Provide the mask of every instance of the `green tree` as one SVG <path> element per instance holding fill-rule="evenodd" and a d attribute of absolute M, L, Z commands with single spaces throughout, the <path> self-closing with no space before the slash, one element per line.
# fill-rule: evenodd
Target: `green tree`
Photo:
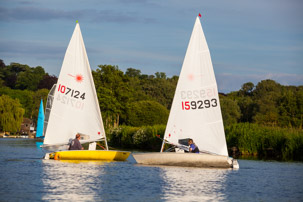
<path fill-rule="evenodd" d="M 130 104 L 130 107 L 128 113 L 128 119 L 127 124 L 133 126 L 155 125 L 158 124 L 166 124 L 168 119 L 169 111 L 162 105 L 157 102 L 153 101 L 137 101 L 139 102 L 134 102 Z"/>
<path fill-rule="evenodd" d="M 3 75 L 4 85 L 13 89 L 17 88 L 15 86 L 16 84 L 17 78 L 19 75 L 21 73 L 25 71 L 30 68 L 28 65 L 25 65 L 17 63 L 11 63 L 11 64 L 2 68 L 1 69 L 1 74 Z"/>
<path fill-rule="evenodd" d="M 228 94 L 228 97 L 232 97 L 235 101 L 236 100 L 241 112 L 241 116 L 239 120 L 241 122 L 253 122 L 253 118 L 255 115 L 257 108 L 257 106 L 252 96 L 255 88 L 254 84 L 251 82 L 246 82 L 248 83 L 244 83 L 239 91 Z"/>
<path fill-rule="evenodd" d="M 298 123 L 297 127 L 301 129 L 302 129 L 303 125 L 303 86 L 299 86 L 298 89 L 298 90 L 295 95 L 297 99 L 297 110 L 298 110 L 296 114 L 296 116 L 299 122 Z"/>
<path fill-rule="evenodd" d="M 58 79 L 57 77 L 53 75 L 51 77 L 47 72 L 40 81 L 38 85 L 38 89 L 44 89 L 42 88 L 50 90 L 54 84 L 56 84 Z"/>
<path fill-rule="evenodd" d="M 125 75 L 121 70 L 119 70 L 118 66 L 106 65 L 99 65 L 97 70 L 93 71 L 93 75 L 98 96 L 101 112 L 102 110 L 102 115 L 107 127 L 111 126 L 115 127 L 118 126 L 121 121 L 120 119 L 124 120 L 126 119 L 125 115 L 127 110 L 127 104 L 131 96 L 129 85 L 129 77 Z"/>
<path fill-rule="evenodd" d="M 161 73 L 156 73 L 156 78 L 152 76 L 153 77 L 150 76 L 146 79 L 142 79 L 140 84 L 142 87 L 142 89 L 147 96 L 151 98 L 151 100 L 157 101 L 168 109 L 172 108 L 171 107 L 172 101 L 175 91 L 178 79 L 178 77 L 168 78 L 167 79 L 165 74 L 161 76 Z"/>
<path fill-rule="evenodd" d="M 37 90 L 40 82 L 43 78 L 45 74 L 45 73 L 44 69 L 40 66 L 39 66 L 35 68 L 28 68 L 24 71 L 19 74 L 17 78 L 16 84 L 16 88 L 23 90 L 25 89 L 33 91 Z"/>
<path fill-rule="evenodd" d="M 125 75 L 126 75 L 130 77 L 140 77 L 141 75 L 141 71 L 133 68 L 128 68 L 126 72 L 125 71 Z"/>
<path fill-rule="evenodd" d="M 157 79 L 166 79 L 167 78 L 165 73 L 163 72 L 156 72 L 155 75 Z"/>
<path fill-rule="evenodd" d="M 24 109 L 21 106 L 21 105 L 17 99 L 13 99 L 6 95 L 2 95 L 1 97 L 0 95 L 0 131 L 17 132 L 20 130 L 21 124 L 23 120 Z"/>
<path fill-rule="evenodd" d="M 220 95 L 220 103 L 222 111 L 222 116 L 224 124 L 225 127 L 232 124 L 237 123 L 241 116 L 241 112 L 239 107 L 237 104 L 237 102 L 226 96 L 224 96 Z"/>
<path fill-rule="evenodd" d="M 19 90 L 11 89 L 7 87 L 4 87 L 0 88 L 0 95 L 7 95 L 14 99 L 18 99 L 25 111 L 24 113 L 24 117 L 31 118 L 33 110 L 34 110 L 34 93 L 33 91 L 23 90 Z"/>
<path fill-rule="evenodd" d="M 3 60 L 0 59 L 0 86 L 3 86 L 5 83 L 5 76 L 4 72 L 6 67 L 5 62 L 4 64 Z"/>
<path fill-rule="evenodd" d="M 251 97 L 247 96 L 242 96 L 237 99 L 237 102 L 240 108 L 241 114 L 240 122 L 247 122 L 252 123 L 253 121 L 253 117 L 255 116 L 257 108 L 257 105 Z"/>
<path fill-rule="evenodd" d="M 256 114 L 253 118 L 254 122 L 259 123 L 257 124 L 275 126 L 279 123 L 278 122 L 279 114 L 277 102 L 279 99 L 281 95 L 281 85 L 276 82 L 272 80 L 263 80 L 257 84 L 256 88 L 253 93 L 253 99 L 255 99 L 255 102 L 257 106 L 256 109 Z"/>
<path fill-rule="evenodd" d="M 44 108 L 45 110 L 45 106 L 46 104 L 47 98 L 49 91 L 48 89 L 42 89 L 35 91 L 33 95 L 33 106 L 32 111 L 30 116 L 34 123 L 38 122 L 37 121 L 39 110 L 41 98 L 43 100 Z"/>
<path fill-rule="evenodd" d="M 282 94 L 279 100 L 278 99 L 279 113 L 279 125 L 285 127 L 294 127 L 298 128 L 302 127 L 302 114 L 303 94 L 303 90 L 297 87 L 293 86 L 282 87 Z"/>
<path fill-rule="evenodd" d="M 244 83 L 239 91 L 239 94 L 242 95 L 247 96 L 251 96 L 255 87 L 253 83 L 251 82 L 246 82 L 248 83 Z"/>
<path fill-rule="evenodd" d="M 129 67 L 125 73 L 125 74 L 127 77 L 128 78 L 127 81 L 129 88 L 130 97 L 129 102 L 131 102 L 143 100 L 149 100 L 153 99 L 153 98 L 146 94 L 142 88 L 142 81 L 145 81 L 143 80 L 148 79 L 148 75 L 147 77 L 142 77 L 141 72 L 141 71 L 136 69 L 130 68 Z"/>

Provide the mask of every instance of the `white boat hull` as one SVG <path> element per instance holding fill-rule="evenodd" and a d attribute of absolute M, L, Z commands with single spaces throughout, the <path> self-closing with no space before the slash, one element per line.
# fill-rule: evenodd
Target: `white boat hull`
<path fill-rule="evenodd" d="M 132 154 L 138 164 L 151 165 L 160 165 L 171 166 L 194 167 L 199 167 L 222 168 L 240 168 L 236 160 L 232 158 L 225 156 L 208 154 L 202 153 L 198 154 L 192 153 L 183 153 L 167 152 L 159 153 L 155 152 L 153 153 L 134 153 Z"/>

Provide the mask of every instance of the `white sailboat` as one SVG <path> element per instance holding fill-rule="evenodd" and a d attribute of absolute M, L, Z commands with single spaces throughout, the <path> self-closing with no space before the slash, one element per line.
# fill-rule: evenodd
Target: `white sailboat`
<path fill-rule="evenodd" d="M 49 158 L 75 160 L 125 160 L 131 152 L 109 151 L 108 149 L 106 137 L 98 101 L 94 83 L 85 47 L 78 21 L 67 49 L 56 86 L 51 91 L 52 100 L 47 117 L 45 129 L 45 137 L 43 147 L 49 150 L 55 150 L 56 152 L 45 156 Z M 89 150 L 69 151 L 59 151 L 62 150 L 67 150 L 69 142 L 74 139 L 76 134 L 81 134 L 81 143 L 90 143 Z M 105 141 L 106 150 L 96 150 L 96 141 Z"/>
<path fill-rule="evenodd" d="M 173 101 L 166 129 L 162 146 L 160 153 L 132 153 L 138 164 L 161 165 L 187 166 L 202 167 L 238 167 L 237 161 L 229 157 L 228 154 L 220 105 L 216 80 L 207 43 L 203 32 L 199 17 L 197 17 L 195 23 L 184 60 Z M 183 152 L 188 150 L 187 140 L 191 138 L 200 150 L 200 154 L 192 153 Z M 166 143 L 176 146 L 175 152 L 162 152 Z"/>

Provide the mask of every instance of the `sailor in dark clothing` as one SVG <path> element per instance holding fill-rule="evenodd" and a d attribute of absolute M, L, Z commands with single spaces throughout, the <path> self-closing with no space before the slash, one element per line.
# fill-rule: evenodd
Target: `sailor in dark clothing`
<path fill-rule="evenodd" d="M 192 139 L 189 139 L 188 142 L 189 148 L 189 152 L 192 153 L 199 153 L 199 149 L 195 144 L 195 142 L 194 144 Z"/>
<path fill-rule="evenodd" d="M 82 150 L 84 149 L 81 144 L 79 140 L 80 140 L 80 134 L 77 134 L 75 139 L 70 143 L 69 150 Z"/>

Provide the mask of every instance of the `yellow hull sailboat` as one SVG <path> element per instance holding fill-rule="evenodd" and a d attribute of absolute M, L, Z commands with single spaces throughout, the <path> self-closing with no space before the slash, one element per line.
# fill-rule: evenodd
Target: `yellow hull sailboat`
<path fill-rule="evenodd" d="M 42 147 L 51 152 L 45 155 L 45 159 L 66 160 L 88 160 L 123 161 L 127 159 L 130 153 L 126 151 L 109 151 L 108 148 L 105 132 L 98 100 L 89 62 L 86 51 L 80 28 L 79 23 L 77 22 L 71 39 L 66 51 L 65 55 L 57 83 L 53 87 L 50 92 L 48 97 L 45 116 L 44 130 L 45 138 Z M 67 150 L 70 142 L 74 139 L 76 134 L 80 134 L 80 144 L 89 143 L 89 150 Z M 105 150 L 96 150 L 96 143 L 104 140 Z"/>
<path fill-rule="evenodd" d="M 49 158 L 51 159 L 58 160 L 93 160 L 112 161 L 124 161 L 129 157 L 130 153 L 130 152 L 124 151 L 120 151 L 100 150 L 70 150 L 68 151 L 60 151 L 49 154 Z"/>

